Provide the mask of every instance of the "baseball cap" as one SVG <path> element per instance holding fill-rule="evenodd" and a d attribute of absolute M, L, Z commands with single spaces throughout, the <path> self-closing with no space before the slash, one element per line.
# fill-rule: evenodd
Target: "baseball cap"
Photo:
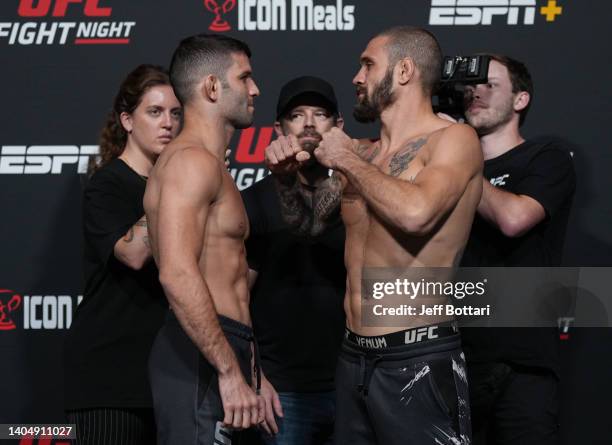
<path fill-rule="evenodd" d="M 296 99 L 303 97 L 313 96 L 323 100 L 324 104 L 328 110 L 333 113 L 338 113 L 338 106 L 336 97 L 332 86 L 326 81 L 320 78 L 313 76 L 303 76 L 294 79 L 285 84 L 281 89 L 277 105 L 277 120 L 291 108 L 296 105 Z"/>

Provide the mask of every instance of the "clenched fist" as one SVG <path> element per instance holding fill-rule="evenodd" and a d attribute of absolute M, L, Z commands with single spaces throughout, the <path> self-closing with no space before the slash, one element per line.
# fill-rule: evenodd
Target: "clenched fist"
<path fill-rule="evenodd" d="M 358 141 L 352 139 L 345 133 L 337 127 L 335 127 L 322 135 L 322 140 L 317 148 L 315 149 L 314 154 L 319 163 L 328 168 L 337 169 L 342 160 L 347 157 L 355 154 L 354 149 Z"/>
<path fill-rule="evenodd" d="M 280 136 L 265 149 L 265 161 L 268 167 L 273 174 L 282 175 L 288 175 L 293 174 L 307 161 L 311 158 L 310 154 L 303 150 L 295 136 L 291 135 L 287 136 Z"/>

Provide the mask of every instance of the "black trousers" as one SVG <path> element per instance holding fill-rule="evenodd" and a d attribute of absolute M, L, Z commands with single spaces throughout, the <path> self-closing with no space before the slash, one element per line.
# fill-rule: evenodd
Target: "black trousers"
<path fill-rule="evenodd" d="M 72 445 L 154 445 L 156 440 L 156 433 L 153 409 L 103 408 L 88 409 L 72 410 L 66 412 L 68 422 L 76 425 L 76 433 L 77 439 L 72 441 Z"/>
<path fill-rule="evenodd" d="M 468 367 L 474 438 L 473 445 L 508 445 L 512 444 L 529 445 L 559 445 L 559 432 L 558 415 L 559 411 L 558 392 L 558 379 L 552 371 L 542 369 L 522 367 L 503 363 L 470 363 Z"/>
<path fill-rule="evenodd" d="M 337 445 L 419 445 L 423 444 L 466 445 L 470 443 L 470 412 L 468 402 L 468 392 L 464 357 L 461 351 L 459 334 L 448 337 L 425 341 L 417 344 L 378 349 L 371 349 L 355 345 L 347 340 L 343 343 L 336 376 L 337 407 L 334 440 Z"/>

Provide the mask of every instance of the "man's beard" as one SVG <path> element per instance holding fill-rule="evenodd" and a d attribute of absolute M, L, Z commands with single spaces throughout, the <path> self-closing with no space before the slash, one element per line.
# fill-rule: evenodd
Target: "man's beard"
<path fill-rule="evenodd" d="M 249 95 L 243 97 L 238 93 L 232 90 L 230 102 L 228 108 L 227 119 L 232 126 L 236 129 L 242 129 L 250 127 L 253 122 L 253 112 L 249 111 L 248 106 L 250 103 Z"/>
<path fill-rule="evenodd" d="M 302 138 L 307 137 L 314 138 L 314 140 L 305 141 L 301 144 L 301 148 L 305 151 L 312 154 L 312 153 L 318 146 L 323 137 L 316 130 L 308 128 L 303 131 L 296 136 L 298 140 Z"/>
<path fill-rule="evenodd" d="M 490 107 L 484 109 L 480 109 L 478 115 L 471 115 L 468 109 L 466 109 L 465 116 L 468 124 L 474 128 L 479 136 L 484 136 L 495 132 L 507 124 L 512 118 L 514 113 L 512 96 L 503 105 L 503 106 L 497 109 Z"/>
<path fill-rule="evenodd" d="M 392 91 L 393 81 L 393 69 L 388 69 L 384 77 L 374 88 L 371 99 L 368 97 L 366 88 L 357 87 L 359 92 L 363 91 L 365 93 L 360 101 L 354 106 L 353 115 L 358 122 L 366 123 L 373 122 L 380 117 L 382 111 L 395 102 L 395 97 Z"/>

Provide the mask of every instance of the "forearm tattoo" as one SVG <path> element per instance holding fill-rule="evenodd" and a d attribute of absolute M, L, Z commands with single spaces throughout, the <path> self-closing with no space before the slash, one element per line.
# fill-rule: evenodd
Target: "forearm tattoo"
<path fill-rule="evenodd" d="M 298 233 L 308 233 L 309 229 L 312 225 L 312 217 L 307 209 L 306 204 L 300 190 L 299 182 L 295 176 L 283 177 L 278 176 L 276 180 L 277 189 L 279 197 L 282 218 L 289 226 L 292 230 Z"/>

